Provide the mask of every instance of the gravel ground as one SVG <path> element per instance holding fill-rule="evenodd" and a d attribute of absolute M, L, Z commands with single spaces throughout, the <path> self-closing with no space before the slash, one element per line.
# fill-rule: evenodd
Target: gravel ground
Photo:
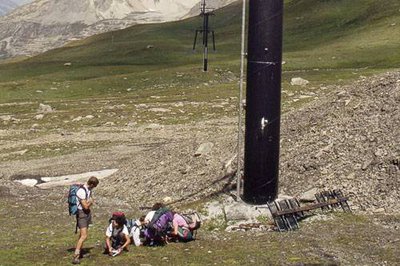
<path fill-rule="evenodd" d="M 20 147 L 24 149 L 24 145 L 74 142 L 78 144 L 78 149 L 70 154 L 34 159 L 27 158 L 4 160 L 0 163 L 0 179 L 2 183 L 0 191 L 3 195 L 15 195 L 22 193 L 45 193 L 38 189 L 24 188 L 11 181 L 18 176 L 53 176 L 87 172 L 109 168 L 119 168 L 118 172 L 102 182 L 96 192 L 103 201 L 123 202 L 135 206 L 147 205 L 171 196 L 172 201 L 185 202 L 192 201 L 227 190 L 235 183 L 231 167 L 229 162 L 236 154 L 237 131 L 236 118 L 225 117 L 217 120 L 211 120 L 183 125 L 156 126 L 152 125 L 121 127 L 102 127 L 82 128 L 78 131 L 55 133 L 44 133 L 37 137 L 24 138 L 29 132 L 21 132 L 12 129 L 0 131 L 1 141 L 0 148 Z M 400 212 L 399 172 L 400 148 L 398 144 L 400 119 L 400 73 L 389 73 L 384 75 L 361 79 L 350 86 L 338 87 L 328 94 L 297 110 L 284 114 L 282 118 L 280 192 L 284 194 L 297 195 L 312 188 L 325 189 L 341 188 L 351 199 L 351 205 L 358 212 Z M 110 141 L 108 145 L 79 150 L 80 144 L 90 141 Z M 202 143 L 213 143 L 211 150 L 195 157 L 196 151 Z M 58 195 L 63 188 L 57 188 L 44 192 Z"/>
<path fill-rule="evenodd" d="M 281 191 L 288 194 L 297 194 L 310 188 L 327 189 L 340 188 L 350 197 L 354 209 L 370 212 L 400 212 L 400 174 L 399 170 L 400 154 L 400 73 L 387 73 L 387 74 L 367 79 L 363 78 L 354 84 L 339 88 L 320 100 L 314 102 L 300 110 L 285 115 L 283 119 L 281 165 Z"/>

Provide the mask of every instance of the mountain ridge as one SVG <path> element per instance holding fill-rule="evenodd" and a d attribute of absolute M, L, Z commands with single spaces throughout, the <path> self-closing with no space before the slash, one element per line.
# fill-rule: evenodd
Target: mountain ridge
<path fill-rule="evenodd" d="M 46 51 L 53 48 L 59 47 L 71 40 L 83 38 L 100 33 L 125 28 L 132 25 L 146 23 L 157 23 L 178 20 L 196 15 L 193 11 L 200 8 L 200 0 L 165 0 L 161 1 L 143 0 L 136 1 L 132 0 L 61 0 L 57 1 L 43 0 L 37 0 L 15 10 L 6 16 L 0 19 L 0 59 L 20 55 L 28 56 Z M 233 2 L 235 0 L 218 0 L 213 3 L 214 8 L 218 8 Z"/>

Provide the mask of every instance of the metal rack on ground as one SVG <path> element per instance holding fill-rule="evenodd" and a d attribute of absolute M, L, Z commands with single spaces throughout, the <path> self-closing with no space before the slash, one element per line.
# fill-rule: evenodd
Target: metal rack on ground
<path fill-rule="evenodd" d="M 320 193 L 315 194 L 316 202 L 305 206 L 301 207 L 299 202 L 296 198 L 281 200 L 276 200 L 272 203 L 268 203 L 268 207 L 271 213 L 275 223 L 279 231 L 288 231 L 295 230 L 299 228 L 298 220 L 306 217 L 305 211 L 307 212 L 318 209 L 322 209 L 323 211 L 327 211 L 334 210 L 340 208 L 345 212 L 352 212 L 347 202 L 348 198 L 344 196 L 341 190 L 328 191 L 324 191 Z"/>

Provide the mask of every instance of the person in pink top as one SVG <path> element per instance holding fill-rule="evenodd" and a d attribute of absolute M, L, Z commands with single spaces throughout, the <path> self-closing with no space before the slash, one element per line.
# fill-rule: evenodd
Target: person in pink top
<path fill-rule="evenodd" d="M 185 220 L 180 214 L 176 213 L 175 212 L 173 219 L 172 224 L 173 222 L 173 229 L 172 234 L 174 235 L 178 235 L 178 233 L 179 227 L 184 228 L 189 228 L 189 226 Z"/>
<path fill-rule="evenodd" d="M 170 234 L 171 239 L 174 241 L 181 241 L 185 242 L 190 241 L 194 239 L 193 236 L 190 226 L 184 218 L 179 213 L 175 213 L 173 218 L 172 225 L 172 230 Z"/>

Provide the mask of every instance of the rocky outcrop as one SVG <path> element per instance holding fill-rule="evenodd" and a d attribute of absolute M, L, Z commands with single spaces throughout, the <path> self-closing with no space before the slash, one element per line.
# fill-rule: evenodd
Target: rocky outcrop
<path fill-rule="evenodd" d="M 382 208 L 387 211 L 400 210 L 400 174 L 399 170 L 400 154 L 399 142 L 400 136 L 400 73 L 393 73 L 369 79 L 365 78 L 350 86 L 340 87 L 322 100 L 315 101 L 309 106 L 285 115 L 283 121 L 281 163 L 281 189 L 288 194 L 299 194 L 312 188 L 325 189 L 339 188 L 349 195 L 354 207 L 368 211 L 374 211 Z"/>

